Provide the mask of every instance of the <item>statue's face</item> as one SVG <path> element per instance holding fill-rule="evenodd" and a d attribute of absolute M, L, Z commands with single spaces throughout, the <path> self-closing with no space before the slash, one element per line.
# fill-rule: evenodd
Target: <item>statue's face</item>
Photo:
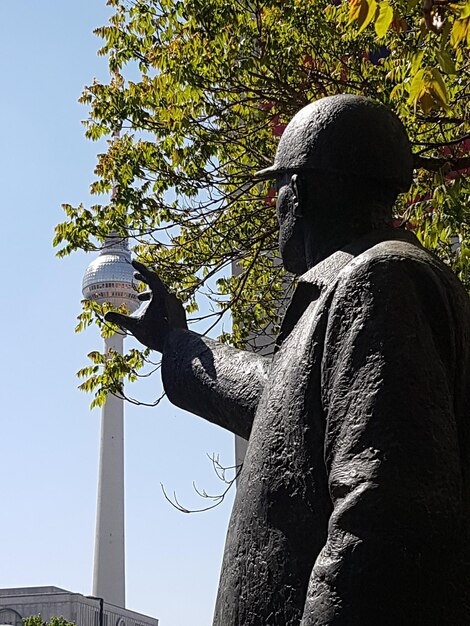
<path fill-rule="evenodd" d="M 288 271 L 297 275 L 303 274 L 307 269 L 302 218 L 300 214 L 301 204 L 301 200 L 296 183 L 297 176 L 290 174 L 284 174 L 276 178 L 276 186 L 277 196 L 276 209 L 279 226 L 279 248 L 284 267 Z"/>

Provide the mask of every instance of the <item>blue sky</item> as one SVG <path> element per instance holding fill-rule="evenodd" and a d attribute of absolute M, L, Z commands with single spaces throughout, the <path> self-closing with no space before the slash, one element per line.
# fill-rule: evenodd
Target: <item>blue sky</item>
<path fill-rule="evenodd" d="M 96 330 L 74 335 L 75 319 L 80 310 L 81 281 L 84 270 L 93 257 L 77 253 L 63 260 L 57 259 L 51 243 L 54 225 L 63 219 L 60 203 L 90 202 L 89 190 L 97 153 L 105 147 L 85 140 L 81 122 L 88 110 L 77 102 L 82 88 L 96 77 L 106 80 L 106 61 L 95 54 L 101 42 L 91 31 L 106 22 L 110 11 L 103 0 L 17 0 L 1 3 L 0 13 L 2 150 L 0 154 L 1 206 L 1 264 L 5 278 L 1 294 L 2 353 L 0 378 L 1 410 L 0 536 L 1 550 L 0 587 L 54 585 L 86 594 L 91 593 L 99 434 L 99 410 L 89 411 L 90 398 L 77 390 L 76 371 L 87 363 L 86 354 L 102 345 Z M 162 626 L 207 626 L 211 620 L 232 496 L 212 512 L 192 515 L 179 514 L 163 498 L 160 483 L 170 492 L 175 490 L 183 504 L 196 508 L 202 505 L 192 488 L 192 482 L 212 493 L 222 489 L 205 454 L 218 453 L 228 466 L 233 462 L 233 437 L 219 429 L 164 402 L 156 408 L 126 407 L 126 473 L 127 607 L 159 618 Z M 137 392 L 148 399 L 160 394 L 159 380 L 155 378 Z"/>

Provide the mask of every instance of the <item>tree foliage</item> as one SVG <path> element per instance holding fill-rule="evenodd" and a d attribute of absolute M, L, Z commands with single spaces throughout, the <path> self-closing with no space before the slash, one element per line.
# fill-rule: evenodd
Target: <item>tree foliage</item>
<path fill-rule="evenodd" d="M 95 30 L 104 43 L 99 53 L 108 57 L 111 78 L 107 84 L 96 81 L 84 90 L 81 101 L 89 107 L 85 136 L 93 140 L 108 138 L 108 150 L 99 156 L 91 192 L 99 196 L 115 188 L 112 203 L 105 200 L 90 207 L 64 205 L 67 220 L 57 226 L 55 240 L 61 256 L 78 249 L 93 250 L 112 229 L 133 239 L 139 260 L 155 267 L 165 282 L 176 290 L 195 319 L 203 299 L 212 303 L 211 323 L 230 309 L 233 327 L 221 339 L 242 347 L 250 334 L 278 324 L 278 306 L 286 283 L 276 259 L 277 234 L 272 188 L 252 181 L 253 172 L 271 163 L 279 136 L 295 111 L 321 96 L 347 92 L 369 96 L 391 107 L 405 123 L 413 144 L 416 168 L 413 186 L 396 204 L 396 221 L 414 230 L 421 241 L 450 264 L 466 285 L 470 287 L 469 173 L 470 169 L 469 91 L 470 1 L 421 0 L 107 0 L 115 10 L 109 24 Z M 93 365 L 82 371 L 87 389 L 97 391 L 97 402 L 103 402 L 105 388 L 116 387 L 117 373 L 135 376 L 147 355 L 132 355 L 130 365 L 123 357 L 110 376 L 98 373 L 99 358 L 92 355 Z M 88 303 L 78 325 L 83 327 L 91 323 L 96 306 Z M 234 276 L 229 267 L 235 260 L 242 271 Z M 121 129 L 120 138 L 113 138 L 114 130 Z"/>
<path fill-rule="evenodd" d="M 49 622 L 43 621 L 40 614 L 28 617 L 23 619 L 24 626 L 75 626 L 75 624 L 66 620 L 65 618 L 61 617 L 52 616 Z"/>

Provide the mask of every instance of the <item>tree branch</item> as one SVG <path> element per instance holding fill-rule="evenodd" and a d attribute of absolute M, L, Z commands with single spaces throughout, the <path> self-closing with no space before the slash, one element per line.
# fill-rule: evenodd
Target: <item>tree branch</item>
<path fill-rule="evenodd" d="M 435 172 L 442 170 L 446 170 L 446 172 L 457 172 L 470 168 L 470 155 L 459 158 L 448 158 L 444 157 L 440 158 L 434 157 L 425 157 L 418 155 L 414 155 L 413 159 L 415 169 L 424 169 L 428 171 Z"/>

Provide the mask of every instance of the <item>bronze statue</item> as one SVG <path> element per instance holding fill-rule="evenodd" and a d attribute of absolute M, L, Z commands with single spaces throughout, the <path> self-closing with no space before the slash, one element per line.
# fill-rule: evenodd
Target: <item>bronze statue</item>
<path fill-rule="evenodd" d="M 284 319 L 273 359 L 240 351 L 188 331 L 184 311 L 177 299 L 168 293 L 155 274 L 136 262 L 142 280 L 149 285 L 153 299 L 137 319 L 109 313 L 108 319 L 133 333 L 143 344 L 162 352 L 162 379 L 170 401 L 249 440 L 228 532 L 213 626 L 462 626 L 470 624 L 469 532 L 470 482 L 470 299 L 454 275 L 420 245 L 412 233 L 391 227 L 392 207 L 398 193 L 408 190 L 412 177 L 412 157 L 408 137 L 400 121 L 384 107 L 363 97 L 347 95 L 324 98 L 302 109 L 288 125 L 280 141 L 274 164 L 257 175 L 276 179 L 281 258 L 287 270 L 300 275 L 298 286 Z"/>

